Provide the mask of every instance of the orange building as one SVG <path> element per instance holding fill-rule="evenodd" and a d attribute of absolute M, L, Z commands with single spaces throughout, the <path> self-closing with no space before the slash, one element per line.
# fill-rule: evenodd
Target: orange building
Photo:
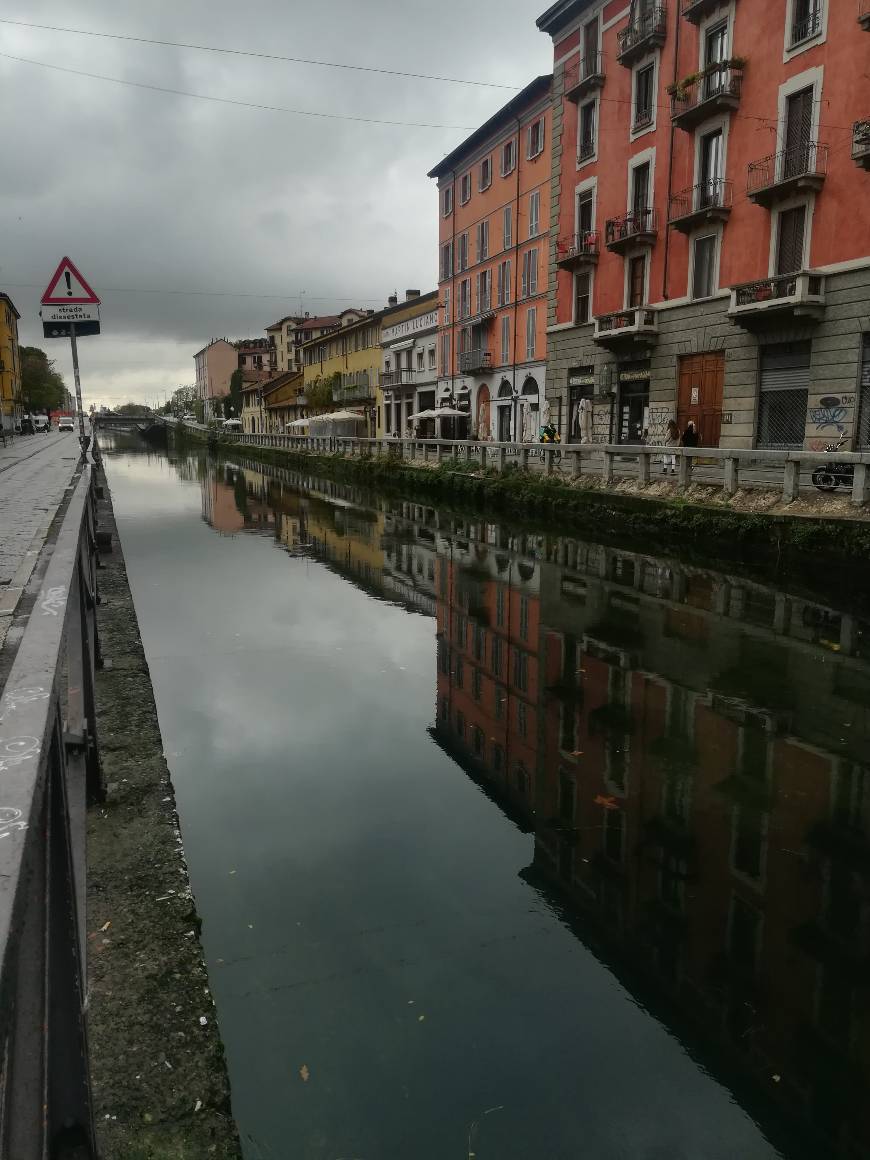
<path fill-rule="evenodd" d="M 537 440 L 545 394 L 548 237 L 550 228 L 551 77 L 541 75 L 431 170 L 429 176 L 437 179 L 439 194 L 439 293 L 440 299 L 438 405 L 451 404 L 468 413 L 468 419 L 457 422 L 455 437 L 524 441 Z"/>
<path fill-rule="evenodd" d="M 559 208 L 551 239 L 548 392 L 566 438 L 629 442 L 662 439 L 668 419 L 695 420 L 705 445 L 819 449 L 842 433 L 857 447 L 870 447 L 870 211 L 870 71 L 870 24 L 852 0 L 785 0 L 781 3 L 680 0 L 668 6 L 645 0 L 558 0 L 537 22 L 554 39 L 553 122 L 553 197 Z"/>

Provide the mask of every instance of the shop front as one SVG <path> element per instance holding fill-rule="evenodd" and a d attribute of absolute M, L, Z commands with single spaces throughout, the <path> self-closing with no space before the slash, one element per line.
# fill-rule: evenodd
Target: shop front
<path fill-rule="evenodd" d="M 565 440 L 570 443 L 590 443 L 592 438 L 593 401 L 595 379 L 593 366 L 571 368 L 568 373 L 568 426 Z"/>
<path fill-rule="evenodd" d="M 642 442 L 649 423 L 650 366 L 649 359 L 636 362 L 623 364 L 618 369 L 617 381 L 618 385 L 617 402 L 617 442 L 621 444 L 638 444 Z"/>

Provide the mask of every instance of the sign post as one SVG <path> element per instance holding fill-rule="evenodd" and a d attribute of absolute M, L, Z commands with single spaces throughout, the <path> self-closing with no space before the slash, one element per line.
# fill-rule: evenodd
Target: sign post
<path fill-rule="evenodd" d="M 70 337 L 79 427 L 79 440 L 83 454 L 87 451 L 90 441 L 84 430 L 84 414 L 78 357 L 77 336 L 100 334 L 99 306 L 100 300 L 69 258 L 63 257 L 41 299 L 44 336 L 48 338 Z"/>

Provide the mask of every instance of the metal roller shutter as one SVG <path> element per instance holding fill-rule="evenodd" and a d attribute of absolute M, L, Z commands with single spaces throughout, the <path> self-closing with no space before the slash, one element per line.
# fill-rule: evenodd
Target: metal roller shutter
<path fill-rule="evenodd" d="M 864 334 L 863 339 L 859 404 L 858 437 L 857 444 L 860 449 L 870 449 L 870 334 Z"/>
<path fill-rule="evenodd" d="M 811 352 L 810 341 L 762 347 L 760 363 L 760 391 L 757 440 L 758 447 L 769 449 L 801 449 L 804 443 L 808 398 Z"/>

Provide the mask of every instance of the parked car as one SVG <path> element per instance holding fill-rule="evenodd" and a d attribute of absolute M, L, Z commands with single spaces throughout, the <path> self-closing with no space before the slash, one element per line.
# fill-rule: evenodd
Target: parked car
<path fill-rule="evenodd" d="M 58 418 L 58 431 L 73 431 L 75 425 L 73 416 L 63 415 Z"/>
<path fill-rule="evenodd" d="M 43 433 L 50 429 L 50 421 L 48 415 L 44 413 L 37 413 L 29 416 L 33 426 L 34 432 Z"/>

